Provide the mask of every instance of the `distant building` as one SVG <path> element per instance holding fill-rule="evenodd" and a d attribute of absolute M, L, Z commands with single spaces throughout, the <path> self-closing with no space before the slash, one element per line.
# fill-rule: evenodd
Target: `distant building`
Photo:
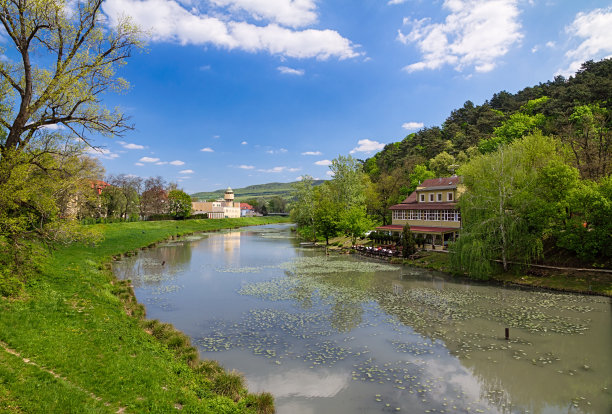
<path fill-rule="evenodd" d="M 455 240 L 461 226 L 461 216 L 457 204 L 457 200 L 463 191 L 461 183 L 461 177 L 453 176 L 452 177 L 429 179 L 424 181 L 401 203 L 390 207 L 392 214 L 392 224 L 376 228 L 379 230 L 395 232 L 402 232 L 404 225 L 408 223 L 412 233 L 423 238 L 427 244 L 438 250 L 445 249 L 449 241 Z"/>
<path fill-rule="evenodd" d="M 241 217 L 250 217 L 255 216 L 255 211 L 254 207 L 247 203 L 240 203 L 240 212 Z"/>
<path fill-rule="evenodd" d="M 241 217 L 241 211 L 240 207 L 234 205 L 234 192 L 229 186 L 223 198 L 210 202 L 192 202 L 192 214 L 207 214 L 209 219 L 233 218 L 237 218 Z"/>

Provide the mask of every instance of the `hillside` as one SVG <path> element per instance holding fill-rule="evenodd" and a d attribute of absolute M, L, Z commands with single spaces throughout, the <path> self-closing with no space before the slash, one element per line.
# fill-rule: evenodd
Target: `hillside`
<path fill-rule="evenodd" d="M 269 198 L 277 196 L 287 200 L 291 197 L 294 182 L 284 183 L 273 182 L 272 183 L 253 185 L 242 188 L 233 188 L 236 201 L 242 201 L 255 198 Z M 191 194 L 192 199 L 207 200 L 222 198 L 226 189 L 219 189 L 212 192 L 200 192 Z M 315 185 L 319 185 L 325 181 L 323 180 L 316 180 L 312 183 Z"/>

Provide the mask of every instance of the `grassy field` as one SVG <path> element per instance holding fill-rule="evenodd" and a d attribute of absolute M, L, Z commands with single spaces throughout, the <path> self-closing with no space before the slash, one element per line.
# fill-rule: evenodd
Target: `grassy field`
<path fill-rule="evenodd" d="M 236 413 L 249 412 L 273 412 L 273 399 L 269 394 L 251 395 L 244 388 L 240 374 L 224 372 L 215 362 L 199 360 L 197 350 L 191 346 L 187 337 L 166 324 L 144 319 L 144 308 L 136 303 L 130 284 L 117 281 L 109 270 L 112 257 L 144 247 L 165 239 L 194 232 L 279 222 L 283 219 L 255 218 L 124 223 L 94 225 L 104 234 L 104 239 L 95 246 L 73 245 L 55 250 L 45 259 L 38 277 L 28 281 L 25 292 L 18 298 L 0 298 L 0 412 L 19 413 L 61 413 L 172 412 L 180 409 L 184 412 Z"/>
<path fill-rule="evenodd" d="M 236 201 L 242 201 L 254 198 L 270 198 L 276 196 L 289 200 L 294 190 L 292 186 L 295 183 L 268 183 L 266 184 L 262 184 L 233 189 Z M 194 198 L 202 200 L 212 200 L 214 199 L 223 198 L 226 189 L 220 189 L 212 192 L 200 192 L 190 195 Z M 324 180 L 315 180 L 312 184 L 318 185 L 324 182 Z"/>

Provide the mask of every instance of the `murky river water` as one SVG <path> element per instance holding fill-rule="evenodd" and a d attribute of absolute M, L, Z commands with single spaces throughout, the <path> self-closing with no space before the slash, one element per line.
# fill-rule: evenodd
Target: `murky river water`
<path fill-rule="evenodd" d="M 438 273 L 349 256 L 326 256 L 320 250 L 301 249 L 285 224 L 193 236 L 163 244 L 113 264 L 117 277 L 132 279 L 138 300 L 146 305 L 148 317 L 171 323 L 191 337 L 204 358 L 219 360 L 225 368 L 243 372 L 251 392 L 268 391 L 275 395 L 278 413 L 462 412 L 543 413 L 612 413 L 612 330 L 611 301 L 606 298 L 527 291 L 451 281 Z M 510 327 L 510 341 L 504 339 L 504 327 Z"/>

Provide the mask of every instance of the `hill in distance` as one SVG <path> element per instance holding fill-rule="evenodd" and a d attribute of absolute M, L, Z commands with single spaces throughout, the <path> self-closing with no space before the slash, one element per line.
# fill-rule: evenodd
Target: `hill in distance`
<path fill-rule="evenodd" d="M 270 198 L 276 196 L 286 199 L 291 198 L 291 193 L 294 191 L 292 185 L 296 182 L 284 183 L 273 182 L 272 183 L 253 185 L 242 188 L 231 188 L 234 192 L 236 201 L 243 201 L 254 198 Z M 198 199 L 202 201 L 223 198 L 226 188 L 222 188 L 211 192 L 200 192 L 191 194 L 192 199 Z M 325 180 L 314 180 L 313 185 L 321 185 Z"/>

